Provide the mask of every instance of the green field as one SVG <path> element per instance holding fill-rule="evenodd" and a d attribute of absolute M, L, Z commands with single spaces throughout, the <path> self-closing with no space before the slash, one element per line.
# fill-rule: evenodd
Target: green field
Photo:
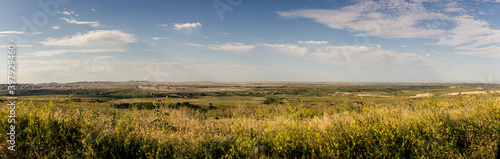
<path fill-rule="evenodd" d="M 451 83 L 424 84 L 404 83 L 290 83 L 277 82 L 243 83 L 224 83 L 202 82 L 175 83 L 133 82 L 80 82 L 82 83 L 19 85 L 18 104 L 16 108 L 16 153 L 8 150 L 7 135 L 1 135 L 0 157 L 5 158 L 226 158 L 494 158 L 500 140 L 500 84 L 473 84 Z M 7 121 L 10 109 L 5 106 L 0 110 L 2 133 L 6 134 L 10 129 Z M 6 105 L 7 89 L 2 89 L 2 103 Z"/>

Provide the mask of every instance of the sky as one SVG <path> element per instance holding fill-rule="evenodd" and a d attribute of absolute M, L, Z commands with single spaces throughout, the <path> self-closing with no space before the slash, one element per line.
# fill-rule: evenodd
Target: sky
<path fill-rule="evenodd" d="M 16 77 L 18 83 L 37 83 L 91 81 L 127 81 L 131 80 L 171 82 L 186 81 L 241 82 L 268 81 L 349 82 L 470 82 L 493 83 L 500 82 L 500 16 L 500 0 L 449 1 L 425 0 L 382 0 L 378 1 L 356 0 L 341 1 L 335 0 L 157 0 L 142 1 L 122 0 L 64 0 L 10 1 L 2 0 L 0 4 L 0 41 L 6 47 L 4 56 L 0 56 L 0 61 L 7 61 L 7 45 L 14 42 L 17 46 L 17 63 Z M 0 72 L 7 73 L 7 67 L 1 67 Z"/>

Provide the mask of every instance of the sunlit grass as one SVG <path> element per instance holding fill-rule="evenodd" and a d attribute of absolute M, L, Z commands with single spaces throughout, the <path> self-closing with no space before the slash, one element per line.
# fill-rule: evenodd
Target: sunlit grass
<path fill-rule="evenodd" d="M 251 104 L 241 103 L 234 107 L 226 107 L 210 110 L 200 101 L 201 109 L 194 109 L 184 106 L 176 108 L 169 107 L 170 103 L 182 102 L 181 99 L 146 100 L 142 99 L 128 102 L 150 102 L 159 108 L 132 107 L 125 109 L 113 108 L 111 103 L 69 102 L 55 99 L 45 102 L 26 100 L 21 100 L 16 109 L 18 140 L 16 155 L 6 149 L 1 149 L 2 157 L 9 158 L 14 156 L 26 158 L 142 158 L 266 158 L 270 157 L 283 158 L 407 158 L 411 157 L 422 158 L 494 158 L 500 132 L 500 107 L 497 94 L 449 97 L 414 99 L 399 97 L 388 97 L 386 102 L 369 98 L 346 99 L 334 103 L 326 102 L 314 105 L 296 99 L 284 100 L 282 104 Z M 6 133 L 10 124 L 3 120 L 1 133 Z M 8 109 L 1 109 L 0 116 L 7 117 Z M 6 141 L 6 136 L 2 135 L 1 140 Z M 8 144 L 3 142 L 2 148 Z"/>

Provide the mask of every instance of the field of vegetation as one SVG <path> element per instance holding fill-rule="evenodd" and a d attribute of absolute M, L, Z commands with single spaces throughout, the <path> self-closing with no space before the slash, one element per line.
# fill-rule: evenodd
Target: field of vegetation
<path fill-rule="evenodd" d="M 8 150 L 7 134 L 10 129 L 7 120 L 10 109 L 4 105 L 0 112 L 0 134 L 0 157 L 5 158 L 494 158 L 500 141 L 500 84 L 418 84 L 396 83 L 202 83 L 97 82 L 35 85 L 21 85 L 16 110 L 16 152 Z M 0 92 L 3 96 L 1 102 L 6 105 L 6 92 Z"/>

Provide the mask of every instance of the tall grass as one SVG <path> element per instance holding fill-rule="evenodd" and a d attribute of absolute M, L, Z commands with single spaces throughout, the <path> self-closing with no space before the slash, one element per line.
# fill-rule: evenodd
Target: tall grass
<path fill-rule="evenodd" d="M 7 149 L 6 135 L 0 135 L 1 142 L 0 157 L 5 158 L 186 158 L 344 158 L 494 158 L 500 133 L 500 107 L 497 93 L 486 95 L 462 96 L 449 100 L 430 98 L 420 99 L 394 98 L 399 104 L 388 105 L 365 99 L 361 102 L 348 101 L 334 105 L 323 104 L 310 107 L 302 102 L 290 103 L 285 100 L 281 103 L 256 105 L 251 106 L 241 105 L 234 108 L 215 109 L 203 111 L 189 107 L 169 107 L 168 100 L 153 104 L 159 108 L 145 109 L 134 107 L 123 109 L 112 108 L 113 105 L 95 103 L 82 106 L 82 103 L 66 103 L 53 100 L 48 103 L 39 103 L 27 100 L 20 101 L 16 109 L 17 145 L 15 154 Z M 6 134 L 10 125 L 6 119 L 0 122 L 2 128 L 0 133 Z M 1 109 L 0 116 L 7 117 L 8 109 Z"/>

